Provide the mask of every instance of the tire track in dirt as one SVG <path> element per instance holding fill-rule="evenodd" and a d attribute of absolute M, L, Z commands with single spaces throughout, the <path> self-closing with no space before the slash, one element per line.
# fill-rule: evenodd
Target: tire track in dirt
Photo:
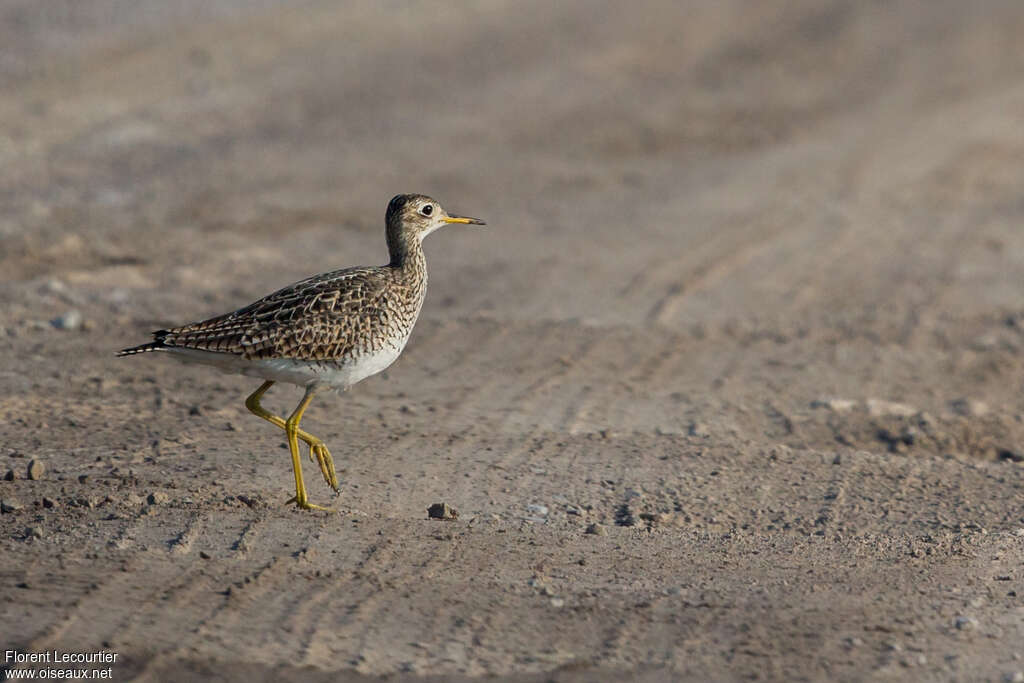
<path fill-rule="evenodd" d="M 34 637 L 28 644 L 26 650 L 43 651 L 55 649 L 95 649 L 109 642 L 109 647 L 140 646 L 150 649 L 145 634 L 152 626 L 149 612 L 142 606 L 172 603 L 184 603 L 198 607 L 209 603 L 209 600 L 195 600 L 195 596 L 209 588 L 208 578 L 204 567 L 187 568 L 155 557 L 156 552 L 134 554 L 116 571 L 111 572 L 100 578 L 86 594 L 72 604 L 69 610 L 57 618 L 45 632 Z"/>
<path fill-rule="evenodd" d="M 450 534 L 444 523 L 433 533 L 447 538 L 440 553 L 436 543 L 428 543 L 414 549 L 407 542 L 390 540 L 395 522 L 384 522 L 385 538 L 371 545 L 361 560 L 345 573 L 340 581 L 327 580 L 313 586 L 300 597 L 299 604 L 285 630 L 301 632 L 297 642 L 303 664 L 329 670 L 338 668 L 339 663 L 363 673 L 381 674 L 401 668 L 400 656 L 413 657 L 416 650 L 392 633 L 378 634 L 395 628 L 396 601 L 401 604 L 403 595 L 416 594 L 449 566 L 459 546 L 459 534 Z M 413 529 L 428 534 L 421 522 Z M 305 622 L 305 628 L 296 628 Z"/>
<path fill-rule="evenodd" d="M 682 261 L 672 260 L 651 267 L 652 282 L 670 282 L 659 297 L 651 297 L 650 308 L 646 316 L 648 323 L 668 326 L 677 321 L 677 310 L 684 299 L 702 290 L 708 289 L 746 266 L 764 252 L 777 248 L 778 237 L 786 232 L 795 230 L 799 225 L 792 209 L 785 209 L 778 218 L 761 212 L 756 215 L 745 215 L 725 222 L 719 227 L 735 236 L 720 245 L 712 254 L 706 254 L 710 247 L 691 250 Z M 688 263 L 696 264 L 680 279 L 680 271 L 686 272 Z M 716 230 L 717 241 L 721 243 L 722 239 Z M 764 229 L 766 223 L 771 227 Z"/>
<path fill-rule="evenodd" d="M 276 548 L 264 544 L 264 538 L 277 538 L 276 532 L 289 527 L 293 536 L 296 529 L 286 519 L 265 517 L 250 522 L 242 526 L 231 546 L 234 550 L 234 557 L 215 563 L 211 569 L 223 571 L 222 578 L 212 579 L 204 585 L 206 592 L 169 596 L 166 601 L 178 609 L 188 609 L 199 614 L 194 626 L 167 647 L 156 651 L 133 680 L 142 681 L 155 680 L 156 672 L 164 665 L 190 657 L 213 654 L 221 641 L 220 634 L 238 629 L 246 621 L 245 610 L 251 608 L 261 611 L 274 609 L 273 593 L 282 594 L 281 586 L 290 584 L 286 577 L 293 573 L 293 566 L 300 551 L 281 555 Z M 220 595 L 219 599 L 211 600 L 211 595 Z M 243 564 L 237 565 L 237 559 L 243 560 Z M 225 589 L 216 590 L 218 584 Z M 259 652 L 258 645 L 252 652 Z"/>
<path fill-rule="evenodd" d="M 825 502 L 819 509 L 814 523 L 819 529 L 822 535 L 833 535 L 837 532 L 841 532 L 844 522 L 843 508 L 848 504 L 847 495 L 847 490 L 851 483 L 858 475 L 862 460 L 855 455 L 836 456 L 833 465 L 838 471 L 827 484 L 824 496 Z"/>

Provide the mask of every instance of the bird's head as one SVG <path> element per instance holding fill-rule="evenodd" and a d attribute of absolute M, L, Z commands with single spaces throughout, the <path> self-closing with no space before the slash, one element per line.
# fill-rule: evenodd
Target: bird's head
<path fill-rule="evenodd" d="M 386 222 L 389 235 L 401 236 L 405 240 L 412 238 L 418 241 L 437 229 L 449 224 L 462 224 L 485 225 L 483 220 L 449 214 L 437 201 L 428 196 L 417 194 L 402 194 L 394 197 L 389 203 L 386 214 Z"/>

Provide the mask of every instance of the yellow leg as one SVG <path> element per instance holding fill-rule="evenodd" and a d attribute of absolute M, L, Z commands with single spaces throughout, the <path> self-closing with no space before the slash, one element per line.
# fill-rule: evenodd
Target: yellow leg
<path fill-rule="evenodd" d="M 298 444 L 299 423 L 305 410 L 315 394 L 315 388 L 309 387 L 301 401 L 292 414 L 285 422 L 285 429 L 288 439 L 289 447 L 292 459 L 296 483 L 296 496 L 286 503 L 294 502 L 301 509 L 311 509 L 333 511 L 333 509 L 309 503 L 301 470 L 301 461 Z"/>
<path fill-rule="evenodd" d="M 339 485 L 332 457 L 325 443 L 318 438 L 300 429 L 297 429 L 296 436 L 307 444 L 310 450 L 309 454 L 310 460 L 317 463 L 326 482 L 338 493 Z M 266 381 L 252 394 L 246 400 L 245 405 L 250 412 L 286 431 L 286 421 L 282 418 L 267 411 L 260 404 L 261 398 L 274 383 L 273 381 Z"/>

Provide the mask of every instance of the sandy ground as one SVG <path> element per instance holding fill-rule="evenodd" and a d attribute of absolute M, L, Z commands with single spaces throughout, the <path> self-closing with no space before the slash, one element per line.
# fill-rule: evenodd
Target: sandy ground
<path fill-rule="evenodd" d="M 1018 1 L 621 3 L 486 2 L 458 10 L 421 2 L 158 2 L 5 0 L 0 6 L 0 476 L 0 650 L 118 653 L 113 680 L 443 681 L 495 676 L 514 681 L 811 680 L 1023 680 L 1024 638 L 1024 9 Z M 255 382 L 151 357 L 114 359 L 115 349 L 145 341 L 150 330 L 230 310 L 303 276 L 342 266 L 384 262 L 383 208 L 395 192 L 429 192 L 451 209 L 488 219 L 489 229 L 450 228 L 428 239 L 431 291 L 406 353 L 387 373 L 314 403 L 303 426 L 326 439 L 344 473 L 338 498 L 306 467 L 313 501 L 337 505 L 338 514 L 305 514 L 282 504 L 294 487 L 283 435 L 243 409 Z M 287 413 L 301 392 L 278 385 L 265 404 Z M 459 510 L 457 522 L 428 521 L 425 508 L 442 500 Z"/>

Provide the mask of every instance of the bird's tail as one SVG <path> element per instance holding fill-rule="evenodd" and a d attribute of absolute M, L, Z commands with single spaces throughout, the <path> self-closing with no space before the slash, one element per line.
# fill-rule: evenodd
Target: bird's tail
<path fill-rule="evenodd" d="M 158 351 L 166 348 L 162 334 L 165 331 L 161 330 L 155 334 L 157 340 L 137 346 L 124 349 L 116 353 L 116 357 L 122 357 L 140 354 L 154 351 Z"/>

